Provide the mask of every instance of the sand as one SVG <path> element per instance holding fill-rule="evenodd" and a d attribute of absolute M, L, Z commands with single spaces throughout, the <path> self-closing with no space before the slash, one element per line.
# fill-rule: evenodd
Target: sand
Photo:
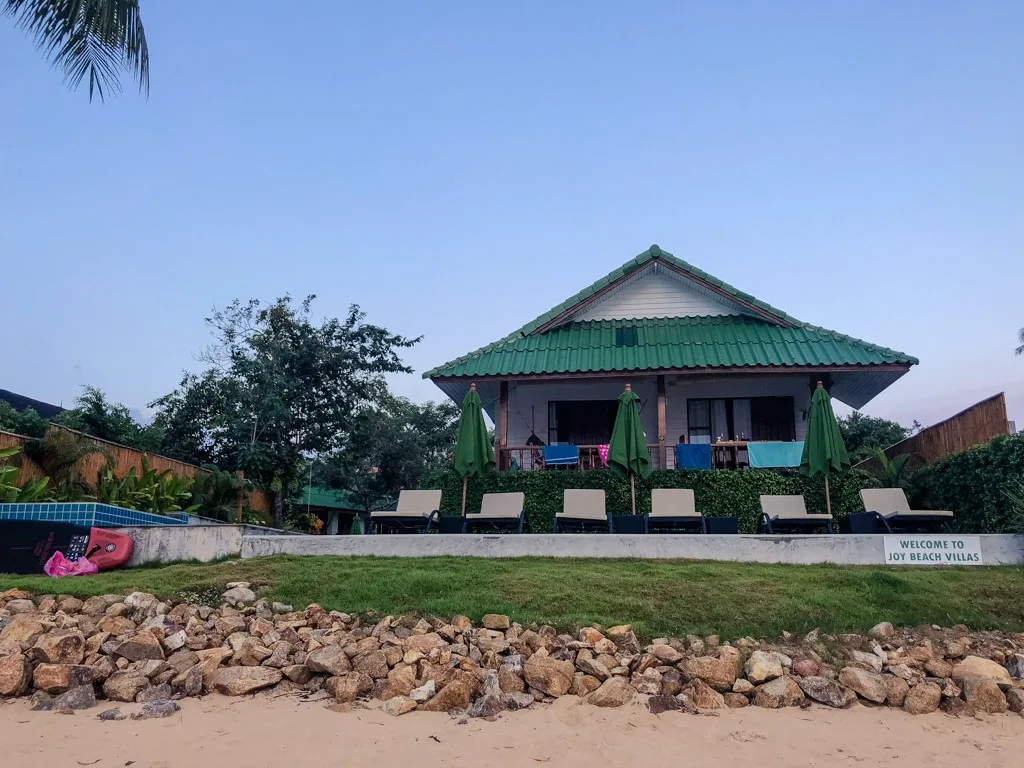
<path fill-rule="evenodd" d="M 214 768 L 304 768 L 318 766 L 376 766 L 406 768 L 465 765 L 475 768 L 558 766 L 711 766 L 727 768 L 863 765 L 954 767 L 1021 766 L 1024 762 L 1024 719 L 1015 715 L 954 719 L 938 714 L 916 718 L 897 711 L 856 707 L 845 712 L 823 709 L 772 711 L 755 708 L 726 711 L 715 717 L 668 712 L 654 717 L 639 702 L 616 710 L 604 710 L 581 704 L 576 697 L 566 697 L 549 706 L 505 715 L 494 722 L 475 720 L 462 724 L 444 714 L 414 713 L 395 718 L 372 709 L 338 713 L 327 710 L 322 702 L 303 702 L 292 696 L 235 699 L 214 696 L 184 701 L 178 715 L 164 720 L 101 722 L 94 716 L 106 706 L 73 715 L 31 712 L 23 699 L 0 706 L 0 764 L 7 768 L 42 768 L 95 765 L 99 768 L 191 768 L 199 765 Z M 138 711 L 138 705 L 124 705 L 122 712 Z"/>

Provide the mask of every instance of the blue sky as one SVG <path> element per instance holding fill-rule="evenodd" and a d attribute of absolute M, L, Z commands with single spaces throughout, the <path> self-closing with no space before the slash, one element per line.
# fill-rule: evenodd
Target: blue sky
<path fill-rule="evenodd" d="M 1012 417 L 1024 422 L 1024 359 L 1012 356 L 1024 297 L 1024 4 L 1017 2 L 590 2 L 519 2 L 278 3 L 142 0 L 152 59 L 152 92 L 147 100 L 130 88 L 104 105 L 68 91 L 22 32 L 0 18 L 0 70 L 5 74 L 0 124 L 0 262 L 5 290 L 0 315 L 4 335 L 0 386 L 65 405 L 87 383 L 136 408 L 172 389 L 208 338 L 203 322 L 211 307 L 235 298 L 318 295 L 317 314 L 338 315 L 357 302 L 375 322 L 424 341 L 405 357 L 418 374 L 394 379 L 395 390 L 421 401 L 441 394 L 418 373 L 503 336 L 654 243 L 799 318 L 916 355 L 923 363 L 864 409 L 871 414 L 931 423 L 1001 389 L 1007 392 Z"/>

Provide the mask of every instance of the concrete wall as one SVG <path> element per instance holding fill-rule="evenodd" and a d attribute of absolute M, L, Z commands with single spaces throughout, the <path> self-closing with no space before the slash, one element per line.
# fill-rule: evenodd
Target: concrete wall
<path fill-rule="evenodd" d="M 288 533 L 250 525 L 218 525 L 159 526 L 145 526 L 116 529 L 131 536 L 134 542 L 133 554 L 128 566 L 136 566 L 148 563 L 164 563 L 193 560 L 208 562 L 223 557 L 241 557 L 243 538 L 247 535 L 257 535 L 263 538 L 289 537 Z"/>

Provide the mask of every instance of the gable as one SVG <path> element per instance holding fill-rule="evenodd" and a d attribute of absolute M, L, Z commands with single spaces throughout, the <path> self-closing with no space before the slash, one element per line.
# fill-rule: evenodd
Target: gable
<path fill-rule="evenodd" d="M 573 321 L 586 321 L 653 318 L 715 316 L 743 314 L 739 304 L 711 292 L 675 272 L 663 268 L 660 262 L 654 261 L 623 280 L 611 290 L 584 306 L 569 319 Z"/>

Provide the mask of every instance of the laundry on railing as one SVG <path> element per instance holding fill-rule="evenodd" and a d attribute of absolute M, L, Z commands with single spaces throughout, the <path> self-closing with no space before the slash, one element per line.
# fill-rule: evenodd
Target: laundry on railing
<path fill-rule="evenodd" d="M 711 445 L 691 443 L 686 444 L 680 443 L 675 446 L 676 466 L 677 469 L 711 469 Z"/>
<path fill-rule="evenodd" d="M 602 466 L 607 467 L 608 465 L 608 456 L 610 445 L 608 444 L 603 444 L 595 446 L 597 450 Z"/>
<path fill-rule="evenodd" d="M 749 442 L 747 447 L 749 466 L 753 468 L 799 467 L 804 445 L 802 441 L 789 442 Z"/>
<path fill-rule="evenodd" d="M 550 445 L 543 447 L 544 462 L 545 466 L 560 466 L 577 465 L 579 461 L 579 450 L 578 446 L 572 445 Z"/>

